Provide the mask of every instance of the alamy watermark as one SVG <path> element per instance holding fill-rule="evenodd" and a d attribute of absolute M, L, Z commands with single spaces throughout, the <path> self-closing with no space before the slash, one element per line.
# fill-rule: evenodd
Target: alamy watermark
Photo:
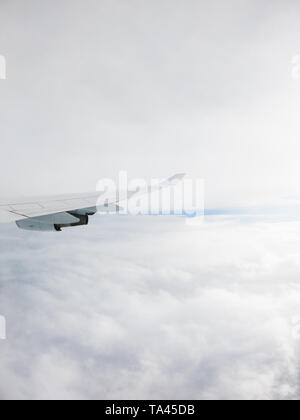
<path fill-rule="evenodd" d="M 0 56 L 0 80 L 5 80 L 6 78 L 6 60 L 5 56 L 1 55 Z"/>
<path fill-rule="evenodd" d="M 291 73 L 292 79 L 296 81 L 296 80 L 300 80 L 300 55 L 295 55 L 292 59 L 291 63 L 292 65 L 292 69 Z"/>
<path fill-rule="evenodd" d="M 5 340 L 6 338 L 6 321 L 5 317 L 4 317 L 0 315 L 0 340 Z"/>
<path fill-rule="evenodd" d="M 97 189 L 99 196 L 97 203 L 97 211 L 101 214 L 140 215 L 169 215 L 182 216 L 188 219 L 188 223 L 192 218 L 197 218 L 197 222 L 202 221 L 204 214 L 204 183 L 203 179 L 194 179 L 185 177 L 183 174 L 179 174 L 166 180 L 152 179 L 148 182 L 144 179 L 134 179 L 130 180 L 126 171 L 119 172 L 118 183 L 111 179 L 100 179 L 97 185 Z"/>

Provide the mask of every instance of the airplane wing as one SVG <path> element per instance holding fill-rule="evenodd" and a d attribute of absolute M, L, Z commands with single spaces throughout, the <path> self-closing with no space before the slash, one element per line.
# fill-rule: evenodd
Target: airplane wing
<path fill-rule="evenodd" d="M 93 193 L 80 194 L 61 196 L 9 201 L 9 202 L 0 203 L 0 224 L 5 223 L 16 222 L 17 226 L 21 229 L 36 231 L 60 231 L 64 228 L 84 225 L 88 225 L 89 216 L 94 215 L 99 209 L 97 206 L 101 193 L 95 192 Z M 175 185 L 183 179 L 185 175 L 178 174 L 157 185 L 154 189 L 160 189 L 169 187 Z M 111 208 L 115 210 L 117 208 L 120 201 L 124 200 L 124 193 L 117 202 L 115 196 L 106 201 L 103 207 L 109 213 Z M 144 190 L 138 190 L 134 192 L 127 192 L 128 200 L 138 195 L 150 194 L 154 191 L 150 187 Z"/>

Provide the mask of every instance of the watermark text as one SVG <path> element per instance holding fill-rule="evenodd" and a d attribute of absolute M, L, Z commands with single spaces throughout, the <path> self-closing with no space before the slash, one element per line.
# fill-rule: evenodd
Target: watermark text
<path fill-rule="evenodd" d="M 204 183 L 203 179 L 194 179 L 188 178 L 182 174 L 178 174 L 166 180 L 152 179 L 148 182 L 144 179 L 135 179 L 129 180 L 126 170 L 119 173 L 118 183 L 111 179 L 100 179 L 97 185 L 97 189 L 99 196 L 97 203 L 97 211 L 101 214 L 115 214 L 139 216 L 137 215 L 164 216 L 174 215 L 184 217 L 188 219 L 197 218 L 199 222 L 204 216 Z"/>
<path fill-rule="evenodd" d="M 0 340 L 5 340 L 6 338 L 6 322 L 5 317 L 4 317 L 0 315 Z"/>
<path fill-rule="evenodd" d="M 6 60 L 5 56 L 4 56 L 0 54 L 0 80 L 5 80 L 6 78 Z"/>
<path fill-rule="evenodd" d="M 292 79 L 296 81 L 296 80 L 300 80 L 300 55 L 295 55 L 292 59 L 291 64 L 292 62 L 292 69 L 291 73 Z"/>

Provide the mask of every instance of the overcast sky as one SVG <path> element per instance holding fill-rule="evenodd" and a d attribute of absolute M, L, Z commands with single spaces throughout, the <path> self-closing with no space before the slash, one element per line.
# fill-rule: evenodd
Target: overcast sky
<path fill-rule="evenodd" d="M 1 162 L 1 193 L 7 195 L 77 192 L 94 189 L 98 178 L 116 176 L 120 169 L 128 170 L 131 176 L 164 177 L 176 172 L 184 172 L 204 178 L 207 184 L 207 201 L 211 205 L 254 200 L 266 195 L 299 194 L 299 143 L 298 139 L 300 82 L 291 78 L 291 59 L 300 51 L 299 5 L 297 1 L 235 1 L 127 0 L 58 0 L 50 1 L 22 0 L 1 0 L 0 27 L 0 53 L 7 58 L 7 80 L 0 85 Z"/>
<path fill-rule="evenodd" d="M 131 177 L 164 177 L 181 171 L 206 180 L 206 207 L 259 203 L 267 198 L 275 204 L 283 197 L 300 197 L 299 128 L 300 81 L 292 78 L 292 58 L 300 53 L 299 2 L 270 0 L 203 1 L 192 0 L 0 0 L 0 52 L 7 60 L 7 80 L 0 80 L 0 126 L 1 130 L 0 177 L 0 197 L 94 191 L 99 178 L 116 177 L 120 170 L 127 170 Z M 178 218 L 93 218 L 90 226 L 67 230 L 59 234 L 37 234 L 20 231 L 13 225 L 0 225 L 0 313 L 7 318 L 7 341 L 0 341 L 0 398 L 292 398 L 299 399 L 299 342 L 293 338 L 292 319 L 300 315 L 300 226 L 298 220 L 270 222 L 246 219 L 235 214 L 232 218 L 211 215 L 201 227 L 190 229 Z"/>

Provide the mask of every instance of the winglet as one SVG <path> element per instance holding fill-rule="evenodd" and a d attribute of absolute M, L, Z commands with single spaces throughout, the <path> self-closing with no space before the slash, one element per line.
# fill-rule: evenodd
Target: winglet
<path fill-rule="evenodd" d="M 173 186 L 177 185 L 177 184 L 185 178 L 186 174 L 182 173 L 181 174 L 177 174 L 169 178 L 163 182 L 162 181 L 161 188 Z"/>
<path fill-rule="evenodd" d="M 181 174 L 177 174 L 169 178 L 168 181 L 171 184 L 175 184 L 183 180 L 186 176 L 186 174 L 184 173 L 179 173 Z"/>

